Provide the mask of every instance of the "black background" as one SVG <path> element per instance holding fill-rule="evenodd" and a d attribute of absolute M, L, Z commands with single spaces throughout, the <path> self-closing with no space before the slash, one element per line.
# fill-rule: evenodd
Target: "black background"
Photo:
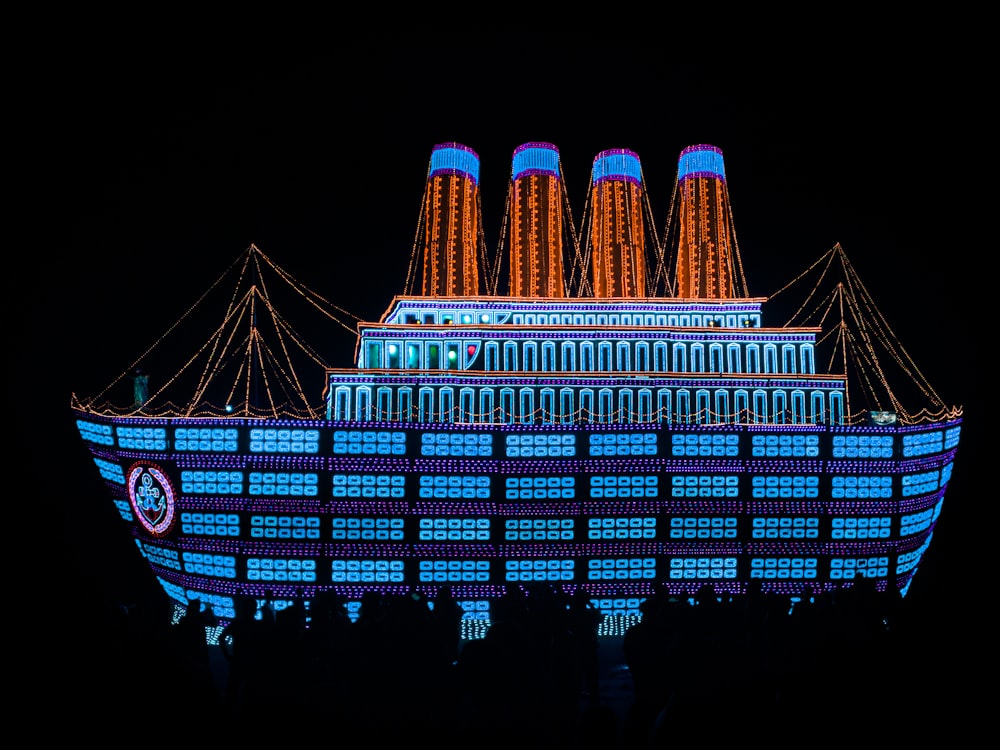
<path fill-rule="evenodd" d="M 548 141 L 558 146 L 575 220 L 581 213 L 594 156 L 607 148 L 628 148 L 639 154 L 655 215 L 664 221 L 680 149 L 705 142 L 723 150 L 737 237 L 752 295 L 767 296 L 839 241 L 906 348 L 945 402 L 966 408 L 956 469 L 930 549 L 911 591 L 929 603 L 945 640 L 960 632 L 964 644 L 941 652 L 944 660 L 985 652 L 985 642 L 965 630 L 969 605 L 988 582 L 981 549 L 987 493 L 977 494 L 983 414 L 978 387 L 985 281 L 971 200 L 982 185 L 961 168 L 977 158 L 979 144 L 962 139 L 967 108 L 962 95 L 942 83 L 941 65 L 828 58 L 677 64 L 671 50 L 585 36 L 522 34 L 481 38 L 467 48 L 364 34 L 328 53 L 250 50 L 237 43 L 182 47 L 124 43 L 65 53 L 60 65 L 33 88 L 31 178 L 23 184 L 40 210 L 31 241 L 17 251 L 21 269 L 10 277 L 17 306 L 9 321 L 21 354 L 7 365 L 16 409 L 30 437 L 27 500 L 38 505 L 31 528 L 58 522 L 62 538 L 48 587 L 78 586 L 108 600 L 136 597 L 149 582 L 93 468 L 69 413 L 70 393 L 94 394 L 122 373 L 251 242 L 331 301 L 362 318 L 375 319 L 404 286 L 431 149 L 440 142 L 458 141 L 479 153 L 484 227 L 490 251 L 497 247 L 512 151 L 526 141 Z M 332 364 L 350 365 L 355 340 L 339 328 L 316 344 Z"/>

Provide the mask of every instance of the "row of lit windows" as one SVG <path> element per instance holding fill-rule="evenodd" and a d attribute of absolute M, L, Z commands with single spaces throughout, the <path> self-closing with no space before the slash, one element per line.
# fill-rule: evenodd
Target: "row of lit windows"
<path fill-rule="evenodd" d="M 275 570 L 298 570 L 315 571 L 317 567 L 316 562 L 309 558 L 304 559 L 292 558 L 288 559 L 280 558 L 250 558 L 246 561 L 248 569 Z"/>
<path fill-rule="evenodd" d="M 888 499 L 892 498 L 893 494 L 891 487 L 838 487 L 834 486 L 831 491 L 831 497 L 834 499 L 841 499 L 845 498 L 854 499 Z"/>
<path fill-rule="evenodd" d="M 751 440 L 751 455 L 756 458 L 795 457 L 819 457 L 819 437 L 815 435 L 752 435 Z"/>
<path fill-rule="evenodd" d="M 751 478 L 751 486 L 754 488 L 766 488 L 770 487 L 787 488 L 813 488 L 819 486 L 819 477 L 815 475 L 753 475 Z M 727 477 L 727 484 L 732 482 Z"/>
<path fill-rule="evenodd" d="M 405 444 L 342 442 L 333 442 L 333 454 L 360 455 L 372 456 L 377 455 L 405 455 Z M 422 448 L 422 455 L 452 455 L 446 452 L 427 452 Z"/>
<path fill-rule="evenodd" d="M 490 457 L 493 453 L 492 444 L 421 444 L 420 449 L 420 455 L 428 457 Z M 404 451 L 398 451 L 400 454 Z"/>
<path fill-rule="evenodd" d="M 100 476 L 106 480 L 114 482 L 123 485 L 125 482 L 124 469 L 118 464 L 94 457 L 94 462 L 98 469 Z"/>
<path fill-rule="evenodd" d="M 399 560 L 365 559 L 342 560 L 338 559 L 331 562 L 331 580 L 335 583 L 397 583 L 402 584 L 404 580 L 404 564 Z"/>
<path fill-rule="evenodd" d="M 737 562 L 735 557 L 686 557 L 670 559 L 668 567 L 668 576 L 670 580 L 680 581 L 685 580 L 731 580 L 737 578 Z"/>
<path fill-rule="evenodd" d="M 279 528 L 267 527 L 265 528 L 255 527 L 250 530 L 251 539 L 265 539 L 270 540 L 274 539 L 289 540 L 316 540 L 320 538 L 320 534 L 319 530 L 312 528 Z"/>
<path fill-rule="evenodd" d="M 421 434 L 420 452 L 422 456 L 455 457 L 488 457 L 492 455 L 492 435 L 485 433 L 434 433 L 426 432 Z"/>
<path fill-rule="evenodd" d="M 402 517 L 344 517 L 330 518 L 333 540 L 404 541 L 406 520 Z M 471 518 L 418 518 L 417 528 L 420 541 L 489 541 L 491 521 L 488 517 Z M 317 516 L 252 516 L 250 520 L 250 537 L 254 539 L 318 540 L 321 533 L 321 518 Z M 576 518 L 522 518 L 503 520 L 505 541 L 570 541 L 575 538 Z M 656 535 L 657 518 L 650 516 L 586 518 L 586 538 L 593 540 L 619 540 L 653 539 Z M 737 539 L 738 520 L 735 516 L 715 517 L 673 517 L 669 519 L 669 539 Z M 761 517 L 750 518 L 752 539 L 819 539 L 819 517 Z M 180 515 L 181 530 L 184 535 L 238 538 L 242 532 L 238 514 L 185 512 Z M 888 516 L 874 517 L 834 517 L 830 519 L 831 539 L 891 539 L 892 518 Z M 927 529 L 935 516 L 933 509 L 902 517 L 900 537 L 909 536 Z"/>
<path fill-rule="evenodd" d="M 488 433 L 469 433 L 453 432 L 449 431 L 440 433 L 428 432 L 421 433 L 421 444 L 438 445 L 492 445 L 492 435 Z"/>
<path fill-rule="evenodd" d="M 938 473 L 935 471 L 912 475 L 902 475 L 901 479 L 903 496 L 906 497 L 934 492 L 938 489 Z"/>
<path fill-rule="evenodd" d="M 818 455 L 820 440 L 819 435 L 752 435 L 751 440 L 752 455 L 756 457 L 810 457 Z M 492 447 L 491 436 L 483 433 L 464 436 L 465 440 L 455 439 L 463 436 L 437 434 L 438 440 L 432 440 L 434 433 L 423 433 L 421 443 L 421 455 L 468 456 L 492 455 L 492 451 L 483 450 Z M 671 439 L 671 455 L 738 456 L 739 435 L 702 435 L 672 434 Z M 650 455 L 649 446 L 656 446 L 656 433 L 627 433 L 623 435 L 590 434 L 590 455 Z M 857 457 L 891 458 L 893 454 L 893 436 L 861 435 L 835 435 L 832 440 L 833 456 L 839 458 Z M 575 455 L 575 435 L 540 435 L 508 435 L 505 440 L 508 455 L 522 455 L 511 448 L 560 448 L 556 455 Z M 335 440 L 335 452 L 402 454 L 405 440 Z M 921 446 L 933 445 L 940 446 L 940 433 L 933 433 L 931 440 L 922 442 Z M 921 455 L 930 451 L 910 452 L 906 455 Z M 357 436 L 372 434 L 358 431 Z M 394 438 L 405 433 L 393 433 Z M 374 446 L 366 451 L 363 446 Z M 347 446 L 355 446 L 352 452 Z"/>
<path fill-rule="evenodd" d="M 423 583 L 489 583 L 491 567 L 489 561 L 477 560 L 450 560 L 448 561 L 421 561 L 418 565 L 418 572 L 419 580 Z"/>
<path fill-rule="evenodd" d="M 116 430 L 119 447 L 130 450 L 153 450 L 162 451 L 167 449 L 167 434 L 165 428 L 151 427 L 140 427 L 118 426 Z M 177 450 L 185 450 L 185 441 L 180 439 L 181 446 Z M 235 451 L 235 438 L 233 443 Z"/>
<path fill-rule="evenodd" d="M 957 447 L 960 438 L 961 426 L 956 426 L 945 430 L 944 441 L 944 447 L 947 451 Z"/>
<path fill-rule="evenodd" d="M 696 518 L 690 517 L 686 518 L 676 517 L 670 519 L 669 530 L 670 539 L 735 539 L 737 535 L 737 517 L 728 517 Z"/>
<path fill-rule="evenodd" d="M 779 580 L 816 579 L 818 574 L 818 566 L 816 558 L 766 557 L 768 558 L 750 558 L 750 579 Z"/>
<path fill-rule="evenodd" d="M 575 566 L 575 561 L 571 559 L 533 559 L 529 560 L 508 560 L 504 562 L 504 580 L 508 582 L 524 583 L 539 582 L 565 582 L 574 580 Z"/>
<path fill-rule="evenodd" d="M 910 533 L 918 533 L 928 528 L 936 516 L 939 506 L 933 508 L 924 510 L 914 514 L 906 514 L 901 517 L 901 534 L 904 529 Z"/>
<path fill-rule="evenodd" d="M 234 441 L 238 439 L 238 432 L 237 428 L 213 427 L 177 427 L 174 432 L 174 440 L 199 441 L 203 440 L 214 441 Z M 250 432 L 254 437 L 259 438 L 263 437 L 263 431 L 255 429 Z M 278 434 L 276 429 L 268 430 L 269 439 L 276 439 Z M 289 439 L 289 434 L 284 432 L 282 439 Z M 158 436 L 165 438 L 165 434 Z M 125 428 L 119 428 L 120 431 Z"/>
<path fill-rule="evenodd" d="M 79 432 L 84 441 L 91 442 L 99 445 L 110 446 L 114 445 L 114 439 L 111 426 L 107 425 L 90 422 L 83 420 L 76 420 L 76 425 Z"/>
<path fill-rule="evenodd" d="M 469 488 L 473 489 L 486 487 L 490 486 L 490 475 L 463 475 L 420 475 L 418 482 L 421 488 Z"/>
<path fill-rule="evenodd" d="M 335 430 L 333 434 L 333 443 L 362 443 L 387 444 L 406 444 L 406 433 L 402 431 L 370 430 Z M 461 433 L 441 433 L 440 435 L 449 439 L 461 439 Z M 421 437 L 422 441 L 432 441 L 437 437 L 432 433 L 423 433 Z"/>
<path fill-rule="evenodd" d="M 291 453 L 299 455 L 304 454 L 315 454 L 319 453 L 320 431 L 315 429 L 275 428 L 255 428 L 250 430 L 250 439 L 249 450 L 254 453 Z"/>
<path fill-rule="evenodd" d="M 490 372 L 591 372 L 762 373 L 807 374 L 815 372 L 813 343 L 809 341 L 758 344 L 752 341 L 709 342 L 677 340 L 640 341 L 534 340 L 481 341 L 477 339 L 452 339 L 409 341 L 382 341 L 385 331 L 365 332 L 360 367 L 373 369 L 450 370 L 481 369 Z M 717 326 L 721 317 L 706 316 L 704 325 Z M 481 349 L 484 361 L 477 364 Z M 728 317 L 735 324 L 736 316 Z"/>
<path fill-rule="evenodd" d="M 548 458 L 571 457 L 576 456 L 576 450 L 575 446 L 556 445 L 512 445 L 508 444 L 506 448 L 506 457 L 511 458 Z"/>
<path fill-rule="evenodd" d="M 405 485 L 405 476 L 398 474 L 334 474 L 331 476 L 334 487 L 341 486 L 396 486 L 401 487 Z"/>
<path fill-rule="evenodd" d="M 752 489 L 778 488 L 807 489 L 820 487 L 819 475 L 771 474 L 755 474 L 749 478 Z M 592 488 L 656 488 L 659 484 L 659 474 L 592 474 L 588 480 Z M 333 487 L 406 487 L 406 477 L 402 474 L 331 474 Z M 491 486 L 490 475 L 446 474 L 421 474 L 417 480 L 420 487 L 482 488 Z M 674 474 L 670 476 L 670 487 L 730 488 L 739 486 L 740 474 Z M 889 475 L 870 476 L 865 474 L 838 474 L 829 476 L 831 487 L 839 490 L 862 489 L 880 490 L 892 487 L 893 478 Z M 504 487 L 508 489 L 572 488 L 577 480 L 571 476 L 504 477 Z M 937 489 L 937 472 L 923 472 L 919 474 L 902 474 L 899 479 L 904 486 L 931 486 L 932 491 Z M 317 475 L 313 474 L 306 480 L 309 485 L 315 483 Z"/>
<path fill-rule="evenodd" d="M 221 537 L 231 537 L 235 538 L 240 536 L 240 519 L 239 514 L 190 512 L 181 512 L 180 517 L 180 523 L 181 533 L 187 535 Z"/>
<path fill-rule="evenodd" d="M 239 471 L 186 470 L 181 472 L 181 491 L 186 494 L 215 494 L 222 495 L 231 494 L 238 495 L 243 493 L 243 473 Z"/>
<path fill-rule="evenodd" d="M 738 445 L 730 444 L 708 444 L 694 445 L 692 444 L 682 445 L 674 443 L 671 447 L 671 455 L 675 457 L 737 457 L 739 453 Z M 759 448 L 754 448 L 753 452 L 755 456 L 762 455 Z"/>
<path fill-rule="evenodd" d="M 406 433 L 402 431 L 370 430 L 335 430 L 333 453 L 403 455 L 406 451 Z M 492 456 L 492 436 L 488 433 L 421 433 L 421 448 L 430 451 L 428 455 L 463 457 Z M 574 434 L 505 435 L 507 456 L 576 456 Z M 750 435 L 751 452 L 754 457 L 809 457 L 818 455 L 820 437 L 816 435 L 768 435 Z M 678 434 L 670 435 L 670 454 L 676 456 L 737 456 L 739 449 L 739 435 Z M 176 428 L 174 446 L 178 450 L 235 452 L 239 430 L 234 428 Z M 657 433 L 589 434 L 590 455 L 651 455 L 650 446 L 657 446 Z M 832 436 L 832 455 L 836 458 L 892 458 L 894 437 L 890 435 L 837 435 Z M 266 436 L 283 447 L 272 452 L 318 452 L 320 430 L 265 429 L 254 428 L 251 432 L 252 438 Z M 912 458 L 945 450 L 943 431 L 901 435 L 903 456 Z M 129 449 L 166 450 L 165 428 L 132 428 L 116 427 L 120 440 L 143 440 L 143 445 L 129 444 Z M 112 428 L 79 420 L 78 425 L 82 438 L 106 445 Z M 282 483 L 281 472 L 252 472 L 250 482 L 259 484 Z M 189 440 L 185 446 L 177 445 L 187 433 L 200 439 L 207 434 L 214 437 L 207 446 L 199 447 Z M 300 450 L 291 446 L 302 441 L 278 439 L 309 436 L 312 448 Z M 949 446 L 957 441 L 959 427 L 946 430 Z M 223 446 L 216 445 L 220 434 L 224 434 Z M 302 475 L 306 484 L 311 483 L 306 474 Z M 144 445 L 152 439 L 157 445 Z M 146 437 L 150 433 L 161 437 Z"/>
<path fill-rule="evenodd" d="M 357 498 L 404 498 L 406 493 L 406 476 L 402 474 L 359 474 L 331 474 L 332 497 Z M 491 479 L 486 475 L 418 475 L 419 498 L 490 499 Z M 320 493 L 317 473 L 295 473 L 263 474 L 254 472 L 247 490 L 252 497 L 316 497 Z M 505 498 L 509 500 L 554 499 L 571 499 L 575 497 L 575 476 L 505 477 Z M 596 499 L 658 497 L 659 475 L 591 475 L 589 497 Z M 814 498 L 819 496 L 820 477 L 813 475 L 751 475 L 750 480 L 752 498 Z M 688 475 L 670 474 L 671 497 L 735 498 L 739 496 L 739 475 Z M 187 470 L 181 472 L 181 491 L 187 494 L 234 495 L 243 494 L 243 472 Z M 891 499 L 893 476 L 837 475 L 830 478 L 830 494 L 833 499 Z M 903 497 L 934 493 L 943 483 L 937 471 L 899 475 Z M 98 460 L 101 475 L 124 484 L 124 474 L 117 464 Z M 280 480 L 284 483 L 255 484 L 256 479 Z"/>
<path fill-rule="evenodd" d="M 490 524 L 489 519 L 450 519 L 421 519 L 418 534 L 419 541 L 464 541 L 468 542 L 483 541 L 490 541 Z"/>
<path fill-rule="evenodd" d="M 591 433 L 589 436 L 589 442 L 590 446 L 609 445 L 655 445 L 657 441 L 657 433 L 643 433 L 630 431 L 622 433 Z"/>
<path fill-rule="evenodd" d="M 181 571 L 181 562 L 179 553 L 175 550 L 169 549 L 146 543 L 142 545 L 144 555 L 151 565 L 167 568 L 177 571 Z"/>
<path fill-rule="evenodd" d="M 489 488 L 473 487 L 420 487 L 418 493 L 419 498 L 424 499 L 487 499 L 491 496 Z"/>
<path fill-rule="evenodd" d="M 617 518 L 594 518 L 588 519 L 587 539 L 592 540 L 623 540 L 654 539 L 656 535 L 656 519 L 652 517 L 637 517 Z"/>
<path fill-rule="evenodd" d="M 830 570 L 829 574 L 831 580 L 846 579 L 851 579 L 859 575 L 869 578 L 880 578 L 888 576 L 889 562 L 888 557 L 874 557 L 870 558 L 835 558 L 830 560 Z"/>
<path fill-rule="evenodd" d="M 579 575 L 585 581 L 648 581 L 656 578 L 659 561 L 651 556 L 591 558 L 579 572 L 576 560 L 563 558 L 519 559 L 503 560 L 501 573 L 504 582 L 571 582 Z M 253 557 L 246 560 L 246 580 L 251 582 L 320 583 L 320 563 L 312 559 Z M 335 559 L 328 564 L 333 583 L 404 583 L 406 565 L 402 559 Z M 417 565 L 420 583 L 485 584 L 492 582 L 494 564 L 490 560 L 420 560 Z M 738 560 L 732 556 L 690 556 L 670 558 L 666 566 L 666 577 L 673 581 L 716 581 L 737 580 Z M 766 580 L 818 580 L 819 562 L 813 557 L 755 557 L 750 559 L 750 578 Z M 889 574 L 890 558 L 886 556 L 834 557 L 829 560 L 826 578 L 831 581 L 850 580 L 857 577 L 884 578 Z M 188 552 L 182 556 L 184 573 L 233 581 L 237 578 L 237 561 L 230 555 Z M 919 561 L 920 550 L 899 555 L 898 567 Z M 595 605 L 602 609 L 627 610 L 628 606 L 620 600 L 616 605 Z M 468 608 L 477 617 L 488 611 L 488 605 Z"/>
<path fill-rule="evenodd" d="M 508 500 L 565 500 L 572 499 L 576 496 L 575 489 L 571 488 L 530 488 L 506 489 L 504 497 Z M 489 492 L 487 489 L 482 497 L 489 498 Z M 595 495 L 592 491 L 591 495 L 595 497 L 604 495 Z"/>
<path fill-rule="evenodd" d="M 320 529 L 321 519 L 317 516 L 284 515 L 252 515 L 250 521 L 250 535 L 252 539 L 316 540 L 320 538 Z M 337 519 L 333 519 L 334 526 Z"/>
<path fill-rule="evenodd" d="M 399 517 L 365 517 L 361 518 L 351 517 L 337 517 L 333 519 L 333 528 L 331 538 L 338 541 L 404 541 L 404 519 Z"/>
<path fill-rule="evenodd" d="M 819 495 L 817 488 L 808 486 L 777 486 L 771 485 L 762 487 L 759 486 L 752 489 L 752 495 L 755 499 L 760 498 L 817 498 Z M 736 495 L 726 495 L 729 496 L 738 496 Z"/>
<path fill-rule="evenodd" d="M 347 486 L 341 485 L 332 487 L 332 497 L 369 498 L 401 498 L 405 497 L 405 489 L 403 486 L 369 485 L 351 485 Z"/>
<path fill-rule="evenodd" d="M 642 388 L 624 387 L 594 389 L 586 386 L 563 386 L 558 390 L 545 386 L 522 386 L 516 390 L 510 386 L 490 385 L 459 387 L 457 400 L 454 386 L 446 385 L 416 387 L 416 402 L 413 386 L 389 384 L 375 387 L 375 399 L 371 384 L 330 383 L 327 417 L 340 420 L 415 422 L 452 422 L 494 424 L 654 423 L 675 421 L 682 424 L 725 424 L 729 423 L 796 424 L 842 423 L 844 412 L 844 392 L 838 389 L 814 390 L 776 388 L 749 390 L 729 387 L 691 390 L 687 388 Z M 336 444 L 337 451 L 356 455 L 399 452 L 374 445 Z"/>
<path fill-rule="evenodd" d="M 905 458 L 938 453 L 943 451 L 943 437 L 942 433 L 936 431 L 902 436 L 902 451 Z"/>
<path fill-rule="evenodd" d="M 751 535 L 752 539 L 818 539 L 818 533 L 819 519 L 812 517 L 806 517 L 780 518 L 753 518 Z"/>
<path fill-rule="evenodd" d="M 345 430 L 335 430 L 333 436 L 333 454 L 362 455 L 405 455 L 406 436 L 404 432 Z"/>
<path fill-rule="evenodd" d="M 907 552 L 900 553 L 897 558 L 896 565 L 896 574 L 902 574 L 910 572 L 916 568 L 926 550 L 929 543 L 929 538 L 918 549 Z"/>
<path fill-rule="evenodd" d="M 671 478 L 671 497 L 696 497 L 713 498 L 738 497 L 739 491 L 739 478 L 734 475 L 676 475 Z"/>
<path fill-rule="evenodd" d="M 617 487 L 593 487 L 590 492 L 590 497 L 596 499 L 635 498 L 653 498 L 658 497 L 658 488 L 649 486 L 645 487 L 639 486 L 621 486 Z"/>
<path fill-rule="evenodd" d="M 288 484 L 251 484 L 248 487 L 249 494 L 255 496 L 277 496 L 300 497 L 316 497 L 318 494 L 318 487 L 313 484 L 300 484 L 296 483 Z"/>
<path fill-rule="evenodd" d="M 617 445 L 590 445 L 588 455 L 594 457 L 635 456 L 655 456 L 657 452 L 656 444 L 636 445 L 637 444 L 629 445 L 619 444 Z"/>
<path fill-rule="evenodd" d="M 888 565 L 888 558 L 884 556 L 874 556 L 866 558 L 831 558 L 830 563 L 831 569 L 874 568 L 879 568 Z"/>
<path fill-rule="evenodd" d="M 504 522 L 504 540 L 512 542 L 571 541 L 575 538 L 575 523 L 573 518 L 535 518 L 533 519 L 509 519 Z"/>
<path fill-rule="evenodd" d="M 405 479 L 404 475 L 340 474 L 332 474 L 333 485 L 332 492 L 333 497 L 363 497 L 372 498 L 379 497 L 384 498 L 388 497 L 401 498 L 405 497 Z M 424 477 L 420 477 L 423 484 Z"/>
<path fill-rule="evenodd" d="M 256 569 L 247 571 L 247 581 L 256 582 L 299 583 L 314 583 L 318 582 L 318 577 L 315 571 L 305 570 L 275 569 Z"/>
<path fill-rule="evenodd" d="M 501 325 L 510 321 L 515 325 L 610 326 L 685 327 L 724 326 L 730 328 L 760 328 L 759 306 L 739 305 L 736 312 L 729 312 L 730 306 L 723 314 L 716 310 L 700 312 L 564 312 L 560 309 L 552 309 L 548 312 L 533 312 L 498 308 L 465 310 L 443 309 L 439 307 L 413 307 L 414 300 L 402 300 L 387 322 L 401 321 L 409 325 L 453 325 L 457 320 L 460 325 L 484 324 Z M 671 304 L 666 309 L 699 310 L 697 306 Z"/>
<path fill-rule="evenodd" d="M 284 515 L 251 516 L 250 522 L 252 527 L 268 527 L 311 528 L 319 528 L 320 520 L 318 516 L 296 516 Z"/>
<path fill-rule="evenodd" d="M 189 552 L 182 556 L 184 573 L 231 580 L 235 580 L 237 576 L 236 561 L 234 557 L 224 555 L 202 554 Z M 251 567 L 251 561 L 248 561 L 248 579 L 252 580 L 254 576 Z"/>

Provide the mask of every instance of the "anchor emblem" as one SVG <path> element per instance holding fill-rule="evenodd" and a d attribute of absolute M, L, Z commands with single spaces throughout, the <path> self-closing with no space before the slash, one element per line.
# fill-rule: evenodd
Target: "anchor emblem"
<path fill-rule="evenodd" d="M 171 482 L 163 470 L 153 465 L 136 464 L 129 468 L 127 486 L 130 503 L 139 521 L 147 531 L 157 536 L 163 536 L 172 528 L 175 516 L 175 496 Z"/>

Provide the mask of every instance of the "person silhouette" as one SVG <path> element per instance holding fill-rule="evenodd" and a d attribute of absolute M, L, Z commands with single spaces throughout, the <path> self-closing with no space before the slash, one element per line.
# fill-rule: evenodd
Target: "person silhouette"
<path fill-rule="evenodd" d="M 568 610 L 568 622 L 573 644 L 574 653 L 581 678 L 581 690 L 593 705 L 599 702 L 599 628 L 604 619 L 602 613 L 592 605 L 588 593 L 582 588 L 577 588 L 570 598 Z"/>
<path fill-rule="evenodd" d="M 235 617 L 222 628 L 217 637 L 217 644 L 228 666 L 224 699 L 226 707 L 232 712 L 237 713 L 250 707 L 254 699 L 254 693 L 259 687 L 260 674 L 265 645 L 265 625 L 257 619 L 257 601 L 248 597 L 241 597 L 235 601 Z"/>
<path fill-rule="evenodd" d="M 430 612 L 430 627 L 433 646 L 436 650 L 435 656 L 439 663 L 448 666 L 453 665 L 458 657 L 459 649 L 462 638 L 462 622 L 464 615 L 464 611 L 460 604 L 454 599 L 452 588 L 447 585 L 440 587 L 432 600 L 432 608 Z"/>
<path fill-rule="evenodd" d="M 170 634 L 178 672 L 182 674 L 190 686 L 188 694 L 196 702 L 204 704 L 217 701 L 220 697 L 211 664 L 208 629 L 218 626 L 218 620 L 211 605 L 205 607 L 200 599 L 191 596 L 188 601 L 184 614 L 172 628 Z"/>

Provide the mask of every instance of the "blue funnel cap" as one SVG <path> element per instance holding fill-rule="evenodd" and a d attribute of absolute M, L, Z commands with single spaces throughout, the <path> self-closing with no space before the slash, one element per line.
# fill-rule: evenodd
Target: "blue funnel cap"
<path fill-rule="evenodd" d="M 600 182 L 607 180 L 616 180 L 632 182 L 636 184 L 641 184 L 641 164 L 637 154 L 627 149 L 609 149 L 601 152 L 595 157 L 592 174 L 592 181 L 595 185 Z"/>
<path fill-rule="evenodd" d="M 431 155 L 430 177 L 444 174 L 448 174 L 466 177 L 478 185 L 479 173 L 479 158 L 475 151 L 459 143 L 452 142 L 435 145 Z"/>
<path fill-rule="evenodd" d="M 678 165 L 678 180 L 696 177 L 711 177 L 725 181 L 725 172 L 722 151 L 714 146 L 703 144 L 686 147 L 680 154 Z"/>
<path fill-rule="evenodd" d="M 550 143 L 538 142 L 529 142 L 518 147 L 513 153 L 512 172 L 512 179 L 516 180 L 521 177 L 532 175 L 545 175 L 559 178 L 559 153 L 557 148 Z"/>

